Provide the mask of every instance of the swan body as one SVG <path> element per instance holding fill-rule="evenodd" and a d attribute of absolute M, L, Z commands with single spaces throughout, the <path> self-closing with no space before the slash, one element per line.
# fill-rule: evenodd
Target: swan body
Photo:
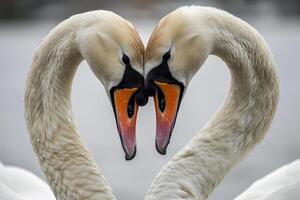
<path fill-rule="evenodd" d="M 25 112 L 26 122 L 32 144 L 46 178 L 57 200 L 108 200 L 115 199 L 110 186 L 99 170 L 94 160 L 81 140 L 76 127 L 71 109 L 70 96 L 73 77 L 80 62 L 85 59 L 94 73 L 104 86 L 111 101 L 116 117 L 117 124 L 123 147 L 126 153 L 126 158 L 131 159 L 135 154 L 135 122 L 137 111 L 137 106 L 134 100 L 130 101 L 140 86 L 144 84 L 142 73 L 144 47 L 140 38 L 131 23 L 111 12 L 98 10 L 73 16 L 61 23 L 50 32 L 42 42 L 34 57 L 31 69 L 28 76 L 25 97 Z M 128 84 L 128 76 L 135 78 Z"/>
<path fill-rule="evenodd" d="M 299 199 L 300 189 L 300 159 L 293 162 L 283 166 L 266 176 L 252 184 L 248 189 L 238 196 L 235 200 L 250 200 L 254 199 L 269 200 L 295 200 Z"/>
<path fill-rule="evenodd" d="M 42 200 L 40 199 L 47 200 L 55 200 L 54 196 L 48 185 L 34 174 L 26 170 L 16 167 L 8 166 L 4 166 L 0 161 L 0 199 L 3 200 Z"/>
<path fill-rule="evenodd" d="M 270 200 L 297 200 L 299 195 L 300 181 L 300 159 L 281 167 L 273 172 L 252 184 L 248 189 L 238 196 L 235 200 L 251 200 L 255 199 Z M 4 166 L 0 161 L 0 200 L 38 200 L 42 199 L 47 200 L 55 200 L 54 196 L 48 185 L 42 180 L 32 173 L 26 170 L 17 167 L 9 166 Z"/>
<path fill-rule="evenodd" d="M 170 13 L 160 21 L 152 33 L 147 45 L 145 62 L 146 84 L 155 85 L 157 92 L 154 97 L 157 118 L 156 139 L 157 150 L 161 153 L 165 153 L 175 122 L 181 99 L 192 77 L 199 69 L 209 55 L 215 55 L 221 58 L 227 65 L 231 74 L 230 90 L 222 106 L 208 123 L 184 148 L 175 155 L 156 177 L 150 189 L 144 198 L 148 200 L 165 199 L 188 199 L 205 200 L 233 166 L 238 162 L 256 145 L 263 139 L 270 125 L 275 113 L 279 97 L 279 86 L 272 54 L 262 36 L 248 24 L 240 19 L 226 12 L 213 8 L 194 6 L 180 8 Z"/>

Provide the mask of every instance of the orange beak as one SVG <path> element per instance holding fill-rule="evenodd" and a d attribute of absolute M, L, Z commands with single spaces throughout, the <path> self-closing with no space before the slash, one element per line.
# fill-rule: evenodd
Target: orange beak
<path fill-rule="evenodd" d="M 135 92 L 136 92 L 138 88 L 122 88 L 124 89 L 119 89 L 114 91 L 113 96 L 113 105 L 115 113 L 118 129 L 122 144 L 122 146 L 125 152 L 126 156 L 126 160 L 131 160 L 129 159 L 135 158 L 134 157 L 136 153 L 136 121 L 138 110 L 138 106 L 135 99 Z"/>
<path fill-rule="evenodd" d="M 157 88 L 157 91 L 154 97 L 155 106 L 156 114 L 156 147 L 158 152 L 165 155 L 167 149 L 174 126 L 176 119 L 178 109 L 180 104 L 181 98 L 181 90 L 179 85 L 166 83 L 155 81 L 154 82 Z"/>

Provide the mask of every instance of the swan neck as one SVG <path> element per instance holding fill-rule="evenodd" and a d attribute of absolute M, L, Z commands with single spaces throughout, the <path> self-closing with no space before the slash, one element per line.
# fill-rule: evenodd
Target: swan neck
<path fill-rule="evenodd" d="M 202 23 L 201 29 L 213 34 L 212 38 L 206 40 L 212 42 L 207 46 L 212 46 L 211 54 L 219 56 L 227 65 L 231 74 L 231 82 L 228 94 L 222 106 L 204 128 L 190 141 L 188 145 L 175 155 L 172 160 L 168 163 L 156 178 L 146 197 L 147 200 L 157 199 L 159 197 L 163 199 L 172 199 L 167 197 L 172 194 L 175 199 L 192 199 L 205 200 L 226 175 L 233 165 L 243 158 L 251 149 L 263 139 L 269 127 L 274 115 L 278 101 L 279 91 L 277 78 L 275 70 L 275 66 L 271 52 L 260 34 L 253 28 L 245 22 L 225 12 L 214 9 L 207 8 L 207 10 L 201 10 L 202 20 L 196 21 Z M 205 18 L 203 13 L 206 13 Z"/>
<path fill-rule="evenodd" d="M 253 149 L 264 137 L 274 117 L 279 98 L 279 85 L 272 53 L 262 37 L 256 30 L 246 23 L 235 17 L 230 16 L 224 16 L 222 20 L 216 20 L 215 28 L 217 28 L 213 51 L 210 53 L 220 57 L 227 65 L 231 75 L 230 88 L 223 105 L 198 135 L 197 134 L 191 143 L 195 148 L 198 162 L 202 163 L 200 169 L 202 176 L 202 196 L 206 199 L 213 190 L 222 180 L 231 168 Z"/>
<path fill-rule="evenodd" d="M 215 33 L 214 47 L 211 53 L 221 58 L 227 65 L 231 75 L 230 88 L 223 105 L 208 123 L 192 141 L 190 150 L 195 152 L 197 162 L 201 162 L 199 171 L 202 176 L 201 184 L 202 196 L 206 199 L 213 190 L 222 180 L 231 168 L 239 161 L 263 139 L 273 119 L 277 106 L 279 94 L 278 80 L 275 69 L 275 65 L 271 51 L 262 37 L 257 31 L 245 22 L 229 14 L 226 14 L 216 20 L 214 25 Z"/>
<path fill-rule="evenodd" d="M 73 17 L 63 22 L 53 29 L 42 42 L 34 58 L 28 77 L 25 98 L 25 114 L 27 126 L 33 147 L 38 157 L 40 164 L 49 184 L 57 199 L 114 199 L 111 189 L 107 182 L 98 169 L 94 160 L 85 146 L 82 142 L 75 125 L 70 103 L 71 87 L 74 75 L 79 64 L 83 59 L 77 47 L 76 36 L 79 28 L 77 24 L 80 24 L 80 17 Z"/>

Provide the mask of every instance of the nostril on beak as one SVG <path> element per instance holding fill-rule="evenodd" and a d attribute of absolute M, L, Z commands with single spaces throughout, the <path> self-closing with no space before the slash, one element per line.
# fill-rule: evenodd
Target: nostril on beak
<path fill-rule="evenodd" d="M 147 104 L 148 102 L 148 96 L 147 91 L 146 91 L 144 86 L 143 86 L 140 88 L 139 89 L 136 94 L 136 101 L 139 106 L 143 106 Z"/>

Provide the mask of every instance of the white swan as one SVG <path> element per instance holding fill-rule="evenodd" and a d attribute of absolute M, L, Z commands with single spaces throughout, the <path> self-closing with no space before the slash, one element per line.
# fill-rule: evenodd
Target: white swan
<path fill-rule="evenodd" d="M 71 86 L 74 75 L 78 65 L 84 59 L 86 60 L 95 74 L 103 84 L 111 101 L 115 114 L 121 141 L 128 160 L 135 156 L 135 125 L 137 110 L 136 100 L 141 104 L 145 104 L 142 93 L 137 89 L 144 85 L 144 79 L 142 75 L 144 47 L 141 40 L 133 26 L 121 17 L 109 11 L 93 11 L 73 16 L 61 23 L 48 34 L 41 44 L 34 58 L 31 70 L 28 77 L 25 98 L 25 106 L 26 120 L 32 144 L 37 155 L 42 169 L 53 192 L 58 200 L 84 200 L 115 199 L 109 185 L 98 169 L 94 160 L 82 142 L 76 129 L 71 110 L 70 98 Z"/>
<path fill-rule="evenodd" d="M 44 200 L 55 200 L 54 196 L 48 185 L 34 174 L 26 170 L 17 167 L 9 166 L 4 166 L 0 161 L 0 200 L 39 200 L 43 199 Z"/>
<path fill-rule="evenodd" d="M 279 86 L 272 54 L 261 35 L 247 23 L 228 13 L 214 8 L 192 6 L 179 8 L 162 19 L 153 32 L 147 45 L 145 63 L 146 82 L 149 86 L 158 88 L 154 97 L 157 119 L 156 142 L 157 150 L 161 153 L 165 153 L 175 121 L 180 102 L 185 90 L 191 79 L 210 54 L 216 55 L 225 61 L 231 71 L 231 86 L 227 97 L 223 105 L 206 126 L 190 142 L 186 147 L 176 154 L 157 176 L 146 196 L 146 200 L 169 199 L 190 199 L 205 200 L 233 166 L 239 161 L 257 144 L 262 140 L 272 121 L 279 98 Z"/>
<path fill-rule="evenodd" d="M 157 149 L 164 154 L 175 122 L 178 108 L 184 91 L 192 76 L 210 53 L 218 55 L 228 63 L 232 73 L 232 83 L 230 92 L 225 104 L 207 127 L 202 130 L 185 149 L 178 153 L 157 177 L 145 199 L 206 199 L 215 186 L 220 182 L 230 168 L 235 163 L 256 144 L 261 140 L 272 119 L 278 99 L 278 85 L 270 52 L 263 40 L 253 28 L 236 18 L 224 12 L 211 8 L 187 7 L 179 9 L 164 19 L 152 35 L 147 51 L 148 88 L 157 87 L 155 98 L 157 116 Z M 141 73 L 143 46 L 138 36 L 130 24 L 111 12 L 97 11 L 78 15 L 62 23 L 49 34 L 36 54 L 28 81 L 25 106 L 27 123 L 32 142 L 50 186 L 58 199 L 114 199 L 110 186 L 101 175 L 89 153 L 81 142 L 74 125 L 69 103 L 71 83 L 77 66 L 83 58 L 87 60 L 94 72 L 104 85 L 111 98 L 121 136 L 126 154 L 128 159 L 133 158 L 135 151 L 135 134 L 134 130 L 137 108 L 135 97 L 141 106 L 147 101 L 138 90 L 142 83 Z M 48 192 L 47 187 L 33 175 L 16 168 L 16 173 L 21 172 L 25 180 L 31 179 Z M 267 183 L 264 178 L 240 196 L 238 200 L 246 199 L 256 191 L 256 186 Z M 280 177 L 282 172 L 292 168 L 297 172 L 299 161 L 272 174 Z M 50 195 L 41 197 L 37 192 L 38 199 L 54 198 Z M 298 187 L 300 182 L 296 182 L 288 188 Z M 8 199 L 24 200 L 16 195 Z M 138 81 L 132 84 L 132 75 Z M 124 31 L 128 34 L 128 38 L 123 38 Z M 276 191 L 282 195 L 286 190 Z M 0 191 L 6 186 L 1 183 Z M 243 41 L 237 41 L 241 35 Z M 27 199 L 35 199 L 34 195 Z M 196 18 L 197 22 L 189 19 Z M 130 127 L 125 126 L 129 121 Z M 126 139 L 126 132 L 130 137 Z M 1 176 L 0 180 L 6 179 Z"/>
<path fill-rule="evenodd" d="M 252 184 L 250 188 L 234 199 L 237 200 L 251 200 L 255 199 L 272 200 L 276 199 L 285 200 L 297 200 L 299 196 L 300 180 L 300 159 L 289 164 L 284 166 Z M 54 196 L 48 185 L 35 175 L 28 171 L 16 167 L 8 166 L 4 166 L 0 162 L 0 199 L 3 200 L 55 200 Z"/>
<path fill-rule="evenodd" d="M 252 184 L 249 188 L 234 200 L 251 200 L 255 199 L 270 200 L 298 200 L 300 193 L 300 160 L 297 160 L 284 166 L 278 169 L 261 179 Z"/>

